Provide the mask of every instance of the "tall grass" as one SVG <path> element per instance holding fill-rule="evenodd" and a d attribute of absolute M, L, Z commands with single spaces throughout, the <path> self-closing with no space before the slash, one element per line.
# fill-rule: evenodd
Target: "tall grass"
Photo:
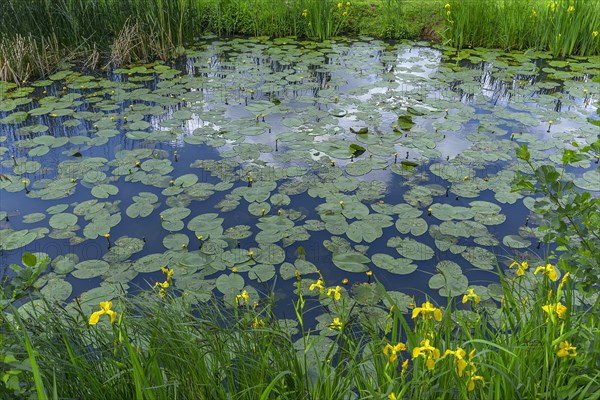
<path fill-rule="evenodd" d="M 554 56 L 586 55 L 600 54 L 600 1 L 576 0 L 480 0 L 476 1 L 464 0 L 448 0 L 444 8 L 446 19 L 445 37 L 450 44 L 459 48 L 480 46 L 507 49 L 529 49 L 550 50 Z"/>
<path fill-rule="evenodd" d="M 598 319 L 600 300 L 586 307 L 570 279 L 553 275 L 554 268 L 546 266 L 536 274 L 525 268 L 517 274 L 512 271 L 500 274 L 501 283 L 497 292 L 471 291 L 450 301 L 445 309 L 427 302 L 410 305 L 407 316 L 405 306 L 387 297 L 388 308 L 361 305 L 341 286 L 327 286 L 321 275 L 316 280 L 299 276 L 293 302 L 296 320 L 279 320 L 272 312 L 272 294 L 254 303 L 244 291 L 233 299 L 197 304 L 190 303 L 185 295 L 151 291 L 132 298 L 122 298 L 111 308 L 119 314 L 112 325 L 108 316 L 100 315 L 99 325 L 89 325 L 90 311 L 76 303 L 66 307 L 51 303 L 15 318 L 2 317 L 5 330 L 4 343 L 17 343 L 10 348 L 15 358 L 35 361 L 36 368 L 27 370 L 22 386 L 41 399 L 52 390 L 59 398 L 238 399 L 423 399 L 592 398 L 600 392 L 600 351 Z M 305 316 L 316 309 L 324 310 L 326 317 L 317 325 Z M 360 291 L 374 289 L 379 283 L 362 283 Z M 12 394 L 0 385 L 0 395 L 7 399 Z M 499 303 L 499 309 L 489 297 L 494 296 Z"/>

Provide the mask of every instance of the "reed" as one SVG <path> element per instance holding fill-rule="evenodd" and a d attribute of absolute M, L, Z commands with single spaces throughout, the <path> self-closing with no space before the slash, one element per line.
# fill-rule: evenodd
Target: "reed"
<path fill-rule="evenodd" d="M 487 0 L 476 1 L 457 0 L 449 0 L 444 6 L 443 12 L 446 18 L 446 29 L 443 35 L 448 43 L 458 48 L 475 47 L 494 47 L 508 50 L 515 49 L 522 50 L 526 49 L 549 50 L 554 56 L 563 57 L 577 55 L 583 56 L 600 54 L 600 2 L 580 0 Z"/>
<path fill-rule="evenodd" d="M 546 262 L 534 269 L 519 259 L 506 272 L 498 268 L 501 292 L 493 297 L 501 303 L 498 309 L 488 294 L 473 290 L 449 300 L 445 308 L 427 301 L 421 304 L 401 305 L 388 296 L 389 307 L 375 313 L 373 308 L 362 309 L 350 293 L 338 286 L 328 286 L 320 275 L 317 281 L 298 275 L 296 295 L 292 298 L 295 320 L 280 320 L 273 314 L 273 293 L 264 293 L 259 303 L 251 304 L 246 293 L 201 304 L 179 292 L 150 290 L 133 297 L 121 297 L 113 303 L 101 303 L 100 311 L 76 303 L 65 305 L 45 303 L 24 314 L 10 307 L 0 317 L 4 328 L 1 372 L 21 376 L 17 386 L 0 386 L 2 398 L 14 398 L 16 393 L 44 400 L 52 392 L 54 398 L 243 399 L 334 399 L 370 398 L 377 399 L 562 398 L 589 398 L 600 391 L 598 327 L 599 300 L 587 307 L 568 276 Z M 322 307 L 330 319 L 319 327 L 306 315 Z M 18 363 L 28 359 L 32 368 Z"/>

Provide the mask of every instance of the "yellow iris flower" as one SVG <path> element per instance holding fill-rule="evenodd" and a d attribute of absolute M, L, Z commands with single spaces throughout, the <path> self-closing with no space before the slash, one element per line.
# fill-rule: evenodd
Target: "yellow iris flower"
<path fill-rule="evenodd" d="M 440 309 L 433 306 L 433 304 L 428 301 L 423 303 L 421 307 L 417 307 L 413 309 L 412 314 L 412 318 L 415 319 L 421 313 L 424 319 L 431 319 L 432 315 L 438 321 L 442 321 L 442 314 Z"/>
<path fill-rule="evenodd" d="M 397 360 L 397 353 L 401 351 L 405 351 L 406 349 L 406 345 L 400 342 L 394 346 L 388 343 L 385 347 L 384 346 L 383 352 L 388 358 L 390 363 L 392 363 Z"/>
<path fill-rule="evenodd" d="M 559 344 L 559 349 L 557 353 L 558 358 L 559 357 L 565 357 L 567 356 L 576 357 L 577 355 L 576 347 L 571 345 L 568 341 L 564 341 Z"/>
<path fill-rule="evenodd" d="M 402 375 L 404 375 L 408 369 L 409 360 L 407 359 L 402 363 L 402 367 L 401 371 Z"/>
<path fill-rule="evenodd" d="M 426 358 L 426 367 L 431 370 L 435 368 L 435 361 L 440 358 L 440 350 L 430 345 L 429 339 L 426 339 L 421 342 L 421 347 L 415 347 L 413 350 L 413 360 L 418 357 Z"/>
<path fill-rule="evenodd" d="M 468 291 L 468 293 L 463 296 L 462 301 L 463 304 L 470 300 L 473 300 L 477 305 L 480 301 L 480 296 L 474 293 L 474 289 L 472 288 L 471 287 Z"/>
<path fill-rule="evenodd" d="M 534 274 L 536 274 L 541 271 L 543 275 L 548 277 L 551 280 L 555 282 L 558 278 L 558 275 L 556 270 L 554 266 L 553 265 L 548 263 L 545 267 L 543 266 L 538 266 L 534 272 Z"/>
<path fill-rule="evenodd" d="M 309 290 L 312 291 L 318 288 L 322 294 L 324 292 L 325 288 L 323 285 L 324 281 L 322 279 L 318 279 L 316 283 L 312 284 L 309 286 Z"/>
<path fill-rule="evenodd" d="M 520 277 L 524 275 L 525 271 L 529 266 L 527 261 L 525 261 L 520 263 L 516 262 L 514 262 L 508 267 L 510 268 L 514 268 L 512 267 L 517 266 L 517 276 Z"/>
<path fill-rule="evenodd" d="M 171 283 L 171 279 L 174 274 L 174 269 L 170 269 L 166 267 L 162 267 L 161 269 L 162 273 L 167 274 L 166 282 Z"/>
<path fill-rule="evenodd" d="M 241 294 L 240 295 L 236 295 L 235 300 L 237 305 L 240 305 L 240 300 L 242 300 L 242 304 L 244 305 L 248 305 L 249 300 L 249 296 L 246 290 L 243 290 Z"/>
<path fill-rule="evenodd" d="M 472 375 L 468 383 L 468 391 L 473 391 L 475 388 L 475 383 L 476 381 L 480 381 L 483 385 L 484 381 L 484 380 L 482 376 L 474 375 Z"/>
<path fill-rule="evenodd" d="M 547 318 L 554 314 L 555 313 L 560 319 L 564 319 L 566 315 L 567 311 L 567 307 L 558 302 L 558 303 L 553 304 L 549 304 L 542 306 L 542 309 L 546 312 L 547 316 Z"/>
<path fill-rule="evenodd" d="M 334 290 L 334 288 L 329 288 L 327 292 L 327 296 L 329 297 L 333 294 L 334 301 L 335 300 L 340 300 L 341 296 L 341 288 L 340 286 L 336 286 Z"/>
<path fill-rule="evenodd" d="M 117 314 L 118 313 L 112 310 L 111 311 L 112 306 L 112 302 L 100 302 L 100 304 L 101 310 L 99 311 L 94 312 L 90 317 L 89 323 L 90 325 L 94 325 L 98 323 L 99 319 L 100 316 L 105 314 L 109 316 L 110 318 L 110 323 L 112 324 L 116 318 Z"/>
<path fill-rule="evenodd" d="M 329 326 L 330 330 L 341 330 L 342 326 L 342 324 L 341 320 L 337 317 L 335 318 L 334 318 L 332 322 Z"/>

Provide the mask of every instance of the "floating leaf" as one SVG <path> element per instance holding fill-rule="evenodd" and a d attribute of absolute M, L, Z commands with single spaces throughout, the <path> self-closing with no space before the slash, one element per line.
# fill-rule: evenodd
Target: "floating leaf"
<path fill-rule="evenodd" d="M 119 191 L 118 187 L 113 185 L 107 184 L 101 184 L 93 187 L 91 192 L 94 197 L 101 198 L 107 198 L 112 195 L 116 195 Z"/>
<path fill-rule="evenodd" d="M 517 235 L 506 235 L 503 239 L 503 244 L 509 247 L 514 248 L 526 248 L 530 246 L 531 246 L 531 241 L 528 240 L 521 237 Z"/>
<path fill-rule="evenodd" d="M 226 296 L 231 296 L 227 299 L 233 303 L 235 301 L 235 297 L 243 288 L 245 283 L 243 278 L 238 274 L 233 273 L 228 275 L 220 275 L 216 280 L 216 287 L 220 292 Z"/>
<path fill-rule="evenodd" d="M 460 266 L 452 261 L 444 260 L 437 264 L 436 269 L 438 273 L 431 277 L 429 281 L 429 287 L 432 289 L 439 289 L 440 296 L 445 297 L 459 296 L 465 293 L 468 287 L 468 279 L 462 273 Z"/>
<path fill-rule="evenodd" d="M 366 256 L 360 253 L 356 252 L 349 252 L 347 253 L 339 253 L 333 255 L 333 263 L 339 268 L 345 271 L 350 272 L 365 272 L 369 269 L 365 264 L 369 263 L 370 259 Z"/>
<path fill-rule="evenodd" d="M 78 219 L 76 215 L 68 213 L 59 213 L 52 216 L 49 221 L 50 226 L 55 229 L 65 229 L 76 224 Z"/>
<path fill-rule="evenodd" d="M 378 267 L 386 270 L 392 273 L 399 274 L 403 275 L 412 273 L 417 269 L 417 265 L 412 263 L 412 260 L 404 258 L 395 258 L 387 254 L 380 253 L 372 255 L 372 259 L 373 263 Z"/>

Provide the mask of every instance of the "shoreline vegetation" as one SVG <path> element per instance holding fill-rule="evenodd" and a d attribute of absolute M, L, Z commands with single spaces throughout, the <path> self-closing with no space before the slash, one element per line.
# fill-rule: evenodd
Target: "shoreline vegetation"
<path fill-rule="evenodd" d="M 186 49 L 206 35 L 221 37 L 241 36 L 294 37 L 323 40 L 339 36 L 365 35 L 385 39 L 429 40 L 460 49 L 472 47 L 495 47 L 507 50 L 547 50 L 557 57 L 599 55 L 600 51 L 600 3 L 581 0 L 446 0 L 359 0 L 355 1 L 313 0 L 284 1 L 256 0 L 36 0 L 27 1 L 7 0 L 0 3 L 0 80 L 24 84 L 33 79 L 49 75 L 66 63 L 75 63 L 87 69 L 107 68 L 158 60 L 166 62 L 184 54 Z"/>
<path fill-rule="evenodd" d="M 185 275 L 174 266 L 162 267 L 162 278 L 154 287 L 132 296 L 125 293 L 90 304 L 76 299 L 69 304 L 42 297 L 40 290 L 50 259 L 24 252 L 21 265 L 8 265 L 12 272 L 0 284 L 0 399 L 253 399 L 363 399 L 386 400 L 411 399 L 600 399 L 600 299 L 598 295 L 600 259 L 600 199 L 578 189 L 562 174 L 573 163 L 599 161 L 600 141 L 585 145 L 575 142 L 563 151 L 561 166 L 541 164 L 523 144 L 515 153 L 522 166 L 512 182 L 512 191 L 544 198 L 533 204 L 532 213 L 550 222 L 543 229 L 547 258 L 497 259 L 497 286 L 469 286 L 465 293 L 451 293 L 446 304 L 436 304 L 425 296 L 418 301 L 399 292 L 387 291 L 370 270 L 359 283 L 325 281 L 320 271 L 295 274 L 295 289 L 286 300 L 293 305 L 292 316 L 278 317 L 273 287 L 263 287 L 262 292 L 234 291 L 222 298 L 208 293 L 177 291 L 177 279 Z M 92 69 L 159 60 L 168 62 L 181 55 L 201 35 L 297 36 L 323 40 L 340 35 L 370 35 L 382 38 L 432 39 L 459 49 L 491 45 L 509 50 L 544 49 L 557 57 L 596 56 L 600 55 L 600 3 L 580 0 L 376 1 L 337 2 L 326 0 L 285 1 L 241 0 L 7 0 L 0 3 L 0 79 L 24 85 L 68 62 Z"/>

